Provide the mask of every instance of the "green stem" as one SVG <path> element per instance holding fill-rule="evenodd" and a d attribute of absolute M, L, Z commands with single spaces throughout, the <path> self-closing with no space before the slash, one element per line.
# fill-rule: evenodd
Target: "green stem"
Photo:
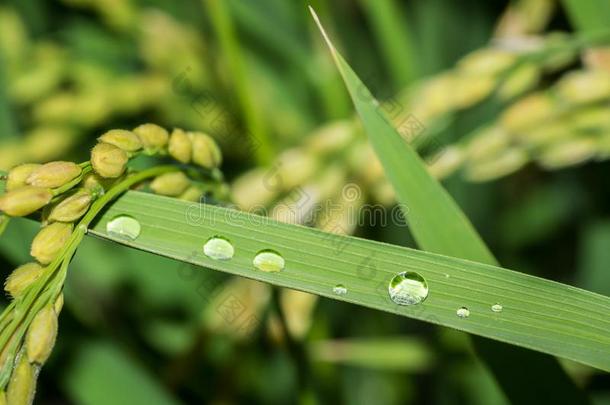
<path fill-rule="evenodd" d="M 244 67 L 243 57 L 230 14 L 227 8 L 226 0 L 203 0 L 209 14 L 213 29 L 219 41 L 221 49 L 226 59 L 227 66 L 231 74 L 239 104 L 248 128 L 249 141 L 255 148 L 255 156 L 258 164 L 268 164 L 273 156 L 273 146 L 268 134 L 267 130 L 253 92 L 251 82 Z"/>

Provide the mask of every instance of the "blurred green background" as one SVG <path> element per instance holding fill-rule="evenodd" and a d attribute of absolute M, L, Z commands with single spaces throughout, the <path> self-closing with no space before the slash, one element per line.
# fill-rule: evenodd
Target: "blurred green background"
<path fill-rule="evenodd" d="M 143 122 L 208 132 L 218 140 L 226 157 L 222 169 L 231 186 L 233 202 L 245 210 L 263 206 L 274 217 L 406 246 L 415 246 L 404 226 L 355 220 L 343 212 L 331 219 L 322 211 L 308 220 L 282 217 L 281 204 L 294 204 L 293 189 L 315 190 L 315 202 L 340 201 L 344 184 L 358 184 L 364 203 L 393 207 L 393 195 L 361 132 L 341 80 L 306 8 L 314 6 L 346 58 L 380 100 L 417 120 L 425 139 L 421 148 L 441 178 L 504 266 L 610 295 L 610 118 L 610 41 L 573 50 L 568 46 L 575 36 L 605 29 L 604 9 L 586 9 L 589 2 L 538 0 L 503 1 L 447 0 L 204 0 L 200 1 L 124 0 L 7 0 L 0 5 L 0 170 L 28 161 L 85 160 L 96 138 L 110 128 L 131 128 Z M 87 238 L 78 252 L 69 272 L 56 350 L 40 375 L 36 404 L 315 403 L 363 403 L 504 404 L 506 400 L 461 333 L 359 307 L 265 286 Z M 29 242 L 39 226 L 27 220 L 14 220 L 0 240 L 0 260 L 3 278 L 28 257 Z M 564 367 L 598 404 L 610 404 L 610 377 L 583 366 L 562 360 Z M 521 105 L 520 100 L 542 95 L 551 99 L 551 106 Z M 279 171 L 282 187 L 268 189 L 260 180 Z M 239 305 L 237 316 L 227 316 L 222 307 L 234 297 Z M 533 53 L 541 54 L 518 71 L 515 59 Z"/>

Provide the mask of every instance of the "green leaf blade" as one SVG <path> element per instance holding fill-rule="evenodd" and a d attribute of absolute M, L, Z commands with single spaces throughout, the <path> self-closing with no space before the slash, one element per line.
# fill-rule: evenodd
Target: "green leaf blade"
<path fill-rule="evenodd" d="M 324 30 L 315 12 L 309 8 L 333 56 L 375 151 L 384 168 L 385 173 L 396 192 L 398 201 L 402 204 L 412 233 L 418 245 L 425 250 L 491 264 L 498 264 L 472 225 L 451 197 L 438 182 L 428 173 L 424 163 L 385 117 L 379 104 L 349 65 L 334 47 Z M 473 342 L 478 353 L 492 372 L 513 403 L 536 403 L 540 401 L 569 401 L 573 403 L 588 403 L 586 396 L 570 379 L 555 359 L 519 348 L 486 340 L 475 336 Z M 537 380 L 536 390 L 530 387 L 533 379 Z M 528 364 L 528 368 L 523 368 L 524 363 Z M 507 343 L 505 339 L 497 339 Z"/>
<path fill-rule="evenodd" d="M 320 230 L 276 222 L 267 218 L 215 206 L 195 204 L 138 192 L 128 192 L 108 210 L 89 233 L 133 247 L 188 263 L 311 293 L 462 330 L 471 333 L 567 358 L 610 371 L 610 320 L 607 316 L 610 310 L 610 298 L 568 286 L 493 266 L 353 237 L 325 233 Z M 407 306 L 398 305 L 389 298 L 388 285 L 392 277 L 400 271 L 416 271 L 427 280 L 430 290 L 428 298 L 421 305 Z M 120 215 L 128 215 L 140 221 L 142 232 L 136 240 L 128 241 L 106 233 L 106 223 Z M 202 246 L 209 238 L 218 235 L 227 238 L 235 247 L 235 258 L 226 261 L 212 260 L 203 254 Z M 282 254 L 287 267 L 279 273 L 267 273 L 256 270 L 251 262 L 258 251 L 270 248 Z M 468 319 L 457 318 L 456 309 L 462 306 L 468 307 L 472 313 Z M 339 282 L 348 288 L 348 294 L 337 295 L 331 290 Z M 494 313 L 491 308 L 497 301 L 505 307 L 501 313 Z"/>
<path fill-rule="evenodd" d="M 419 155 L 397 133 L 382 112 L 380 105 L 344 59 L 337 51 L 324 32 L 324 36 L 347 86 L 367 133 L 376 135 L 369 138 L 384 168 L 385 173 L 395 190 L 416 241 L 428 251 L 492 264 L 496 263 L 495 259 L 465 216 L 455 202 L 441 185 L 431 177 Z M 436 231 L 444 228 L 442 233 Z"/>

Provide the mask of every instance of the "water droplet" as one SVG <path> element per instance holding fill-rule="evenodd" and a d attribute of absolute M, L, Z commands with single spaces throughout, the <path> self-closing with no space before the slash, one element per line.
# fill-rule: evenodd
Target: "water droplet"
<path fill-rule="evenodd" d="M 470 313 L 469 309 L 465 307 L 460 307 L 456 312 L 457 316 L 461 318 L 468 318 L 470 314 Z"/>
<path fill-rule="evenodd" d="M 348 291 L 346 287 L 345 286 L 341 284 L 337 284 L 337 285 L 333 287 L 333 293 L 337 294 L 338 295 L 346 295 Z"/>
<path fill-rule="evenodd" d="M 391 299 L 396 303 L 400 305 L 413 305 L 418 304 L 424 301 L 428 294 L 428 288 L 427 283 L 421 275 L 415 272 L 401 272 L 393 277 L 389 284 L 388 290 Z"/>
<path fill-rule="evenodd" d="M 502 312 L 503 308 L 504 307 L 500 304 L 496 303 L 497 304 L 492 305 L 491 308 L 492 311 L 497 313 Z"/>
<path fill-rule="evenodd" d="M 125 215 L 120 216 L 116 217 L 107 223 L 106 228 L 106 232 L 111 236 L 133 241 L 133 240 L 137 239 L 140 234 L 141 230 L 141 225 L 135 218 Z"/>
<path fill-rule="evenodd" d="M 259 270 L 266 272 L 278 272 L 283 270 L 285 266 L 285 261 L 283 257 L 278 253 L 272 250 L 262 250 L 256 254 L 253 260 L 253 265 Z"/>
<path fill-rule="evenodd" d="M 227 260 L 231 259 L 234 255 L 234 248 L 230 241 L 225 238 L 219 236 L 215 236 L 211 238 L 204 244 L 203 249 L 204 254 L 208 257 L 215 260 Z"/>

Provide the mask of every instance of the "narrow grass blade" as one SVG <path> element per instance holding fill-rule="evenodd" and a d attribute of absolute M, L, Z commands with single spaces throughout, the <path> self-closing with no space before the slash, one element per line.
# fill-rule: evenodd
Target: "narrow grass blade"
<path fill-rule="evenodd" d="M 234 84 L 240 107 L 243 113 L 248 129 L 249 140 L 255 148 L 256 159 L 259 164 L 267 164 L 272 158 L 272 145 L 262 118 L 263 116 L 258 110 L 254 94 L 251 89 L 249 79 L 243 65 L 243 55 L 240 49 L 226 2 L 228 0 L 203 0 L 209 13 L 212 24 L 226 58 L 226 62 L 230 72 L 231 80 Z"/>
<path fill-rule="evenodd" d="M 575 29 L 582 32 L 589 32 L 602 31 L 607 29 L 610 18 L 610 3 L 606 0 L 562 0 L 562 3 Z"/>
<path fill-rule="evenodd" d="M 401 136 L 386 117 L 380 105 L 349 65 L 334 47 L 325 32 L 315 13 L 311 10 L 314 18 L 319 27 L 340 71 L 370 140 L 384 168 L 385 173 L 395 190 L 415 239 L 419 246 L 429 251 L 495 265 L 497 262 L 463 212 L 438 181 L 431 176 L 417 153 Z M 474 344 L 477 351 L 511 400 L 516 403 L 528 403 L 551 399 L 564 400 L 568 398 L 577 403 L 587 403 L 586 397 L 567 376 L 555 359 L 507 345 L 502 345 L 475 338 Z M 538 380 L 535 389 L 529 389 L 534 378 Z M 523 364 L 528 364 L 528 368 L 523 370 Z"/>
<path fill-rule="evenodd" d="M 417 242 L 428 251 L 441 253 L 447 255 L 491 263 L 495 260 L 467 218 L 443 187 L 431 177 L 416 151 L 407 144 L 384 116 L 380 105 L 334 47 L 323 30 L 322 31 L 343 77 L 374 148 L 384 168 L 385 173 L 392 184 L 403 207 L 412 231 Z"/>
<path fill-rule="evenodd" d="M 399 87 L 405 86 L 413 80 L 415 75 L 415 70 L 414 61 L 416 60 L 411 42 L 407 24 L 396 0 L 360 0 L 366 15 L 369 19 L 381 48 L 386 63 L 391 73 L 395 85 Z"/>
<path fill-rule="evenodd" d="M 610 370 L 610 320 L 607 316 L 610 310 L 610 298 L 565 285 L 493 266 L 353 237 L 329 234 L 316 229 L 281 223 L 259 216 L 215 206 L 189 203 L 173 199 L 133 191 L 125 194 L 106 211 L 89 233 L 132 247 L 197 265 L 261 281 L 278 286 L 291 288 L 453 328 L 578 361 L 605 370 Z M 426 279 L 429 289 L 429 296 L 419 305 L 397 305 L 388 295 L 388 284 L 398 272 L 415 271 Z M 107 234 L 107 223 L 121 215 L 131 216 L 141 224 L 141 234 L 134 240 L 127 240 L 116 234 Z M 285 261 L 285 269 L 274 273 L 257 270 L 252 263 L 257 253 L 268 248 L 280 253 Z M 203 245 L 214 236 L 226 238 L 234 246 L 234 257 L 229 260 L 214 260 L 204 254 Z M 456 316 L 456 310 L 463 306 L 469 307 L 470 316 L 465 319 Z M 345 285 L 347 291 L 344 295 L 332 291 L 337 284 Z M 497 302 L 502 304 L 503 312 L 493 312 L 490 307 Z"/>

